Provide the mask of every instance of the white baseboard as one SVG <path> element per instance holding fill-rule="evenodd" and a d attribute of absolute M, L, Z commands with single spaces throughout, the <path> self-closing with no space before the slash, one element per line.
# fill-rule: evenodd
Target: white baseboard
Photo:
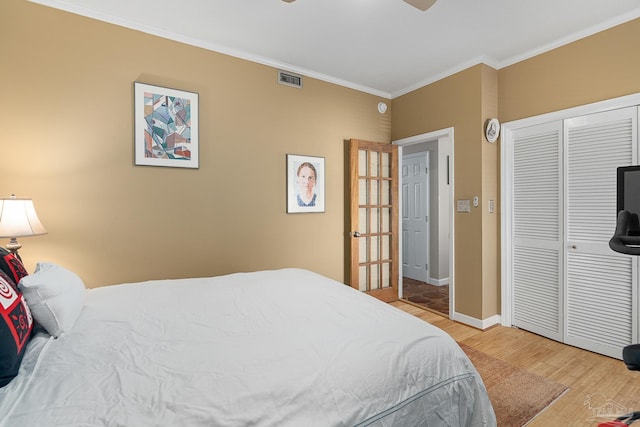
<path fill-rule="evenodd" d="M 429 278 L 429 284 L 436 286 L 444 286 L 449 284 L 449 278 L 437 279 L 433 278 Z"/>
<path fill-rule="evenodd" d="M 470 316 L 455 312 L 453 316 L 453 320 L 457 321 L 464 324 L 474 327 L 478 329 L 484 330 L 490 327 L 501 323 L 501 319 L 500 315 L 494 315 L 486 319 L 482 320 L 474 318 Z"/>

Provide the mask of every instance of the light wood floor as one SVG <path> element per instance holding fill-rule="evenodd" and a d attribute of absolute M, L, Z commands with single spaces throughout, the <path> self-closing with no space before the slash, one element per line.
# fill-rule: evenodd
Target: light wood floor
<path fill-rule="evenodd" d="M 640 411 L 640 371 L 628 371 L 622 361 L 565 345 L 519 329 L 496 326 L 483 331 L 450 320 L 438 314 L 417 307 L 402 301 L 395 301 L 392 305 L 418 317 L 444 330 L 456 340 L 519 367 L 567 386 L 569 390 L 528 425 L 532 427 L 575 426 L 597 426 L 603 419 L 593 419 L 598 415 L 597 408 L 608 407 L 623 407 L 629 411 Z"/>

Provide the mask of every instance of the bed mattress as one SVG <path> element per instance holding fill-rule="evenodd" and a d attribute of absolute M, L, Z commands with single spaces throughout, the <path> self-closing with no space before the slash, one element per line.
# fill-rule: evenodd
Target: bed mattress
<path fill-rule="evenodd" d="M 151 281 L 110 286 L 87 291 L 86 303 L 73 329 L 55 339 L 40 331 L 31 339 L 19 375 L 0 392 L 0 426 L 370 426 L 495 426 L 494 413 L 478 373 L 455 341 L 440 329 L 336 281 L 302 269 L 284 269 L 205 278 Z"/>

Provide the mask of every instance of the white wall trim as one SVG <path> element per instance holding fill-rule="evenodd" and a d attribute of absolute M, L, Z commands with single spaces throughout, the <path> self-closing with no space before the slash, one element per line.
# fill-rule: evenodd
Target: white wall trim
<path fill-rule="evenodd" d="M 501 271 L 501 313 L 503 326 L 512 326 L 512 321 L 511 316 L 512 310 L 511 271 L 512 267 L 510 251 L 506 249 L 512 247 L 512 238 L 511 240 L 512 226 L 511 221 L 509 220 L 512 203 L 510 191 L 513 180 L 511 152 L 514 150 L 506 147 L 513 142 L 512 122 L 502 125 L 500 151 L 501 176 L 500 189 L 500 201 L 501 209 L 500 216 L 501 220 L 500 229 L 501 236 L 500 249 Z"/>
<path fill-rule="evenodd" d="M 501 323 L 501 316 L 497 314 L 483 320 L 477 319 L 473 317 L 459 313 L 454 313 L 452 320 L 471 326 L 478 329 L 484 330 Z"/>
<path fill-rule="evenodd" d="M 256 63 L 292 72 L 323 81 L 388 99 L 392 98 L 391 93 L 351 82 L 301 67 L 275 60 L 248 52 L 209 42 L 201 39 L 189 37 L 176 33 L 151 26 L 145 25 L 85 7 L 70 3 L 63 0 L 29 0 L 31 2 L 90 18 L 177 42 L 219 53 Z M 274 69 L 274 82 L 276 78 Z"/>
<path fill-rule="evenodd" d="M 449 278 L 447 277 L 448 278 L 437 279 L 430 277 L 429 280 L 429 284 L 436 286 L 443 286 L 449 284 Z"/>
<path fill-rule="evenodd" d="M 507 129 L 511 130 L 520 128 L 558 120 L 562 120 L 578 116 L 627 107 L 640 104 L 640 93 L 639 93 L 624 96 L 561 110 L 503 123 L 503 130 Z"/>
<path fill-rule="evenodd" d="M 450 142 L 449 166 L 450 187 L 449 185 L 450 207 L 451 217 L 449 223 L 450 247 L 449 248 L 449 272 L 450 318 L 451 320 L 455 309 L 455 237 L 455 219 L 453 216 L 455 195 L 454 188 L 455 184 L 454 175 L 454 128 L 452 127 L 421 134 L 393 141 L 391 142 L 398 146 L 398 168 L 401 167 L 403 147 L 425 142 L 437 140 L 446 140 Z M 400 263 L 402 260 L 402 233 L 399 233 L 399 243 Z M 402 268 L 399 268 L 399 284 L 402 284 Z M 402 206 L 402 195 L 399 191 L 399 206 Z M 402 228 L 402 218 L 398 217 L 400 231 Z M 399 297 L 402 298 L 402 285 L 399 288 Z M 438 150 L 440 156 L 441 151 Z"/>

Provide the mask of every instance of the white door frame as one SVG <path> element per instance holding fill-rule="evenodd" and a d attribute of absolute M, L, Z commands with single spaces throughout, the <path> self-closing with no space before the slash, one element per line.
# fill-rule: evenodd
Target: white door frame
<path fill-rule="evenodd" d="M 439 162 L 442 156 L 449 157 L 447 162 L 449 185 L 449 260 L 449 318 L 454 320 L 455 308 L 455 245 L 454 232 L 455 228 L 454 213 L 454 204 L 455 202 L 454 193 L 454 127 L 448 128 L 409 137 L 393 141 L 392 143 L 399 146 L 398 161 L 398 170 L 400 170 L 402 163 L 402 155 L 403 147 L 436 140 L 438 141 L 438 152 Z M 399 240 L 399 262 L 402 266 L 402 233 L 400 233 Z M 402 270 L 400 267 L 399 272 L 399 298 L 402 298 Z M 400 230 L 402 229 L 402 218 L 400 214 L 398 219 Z M 402 195 L 399 191 L 399 206 L 402 206 Z"/>

